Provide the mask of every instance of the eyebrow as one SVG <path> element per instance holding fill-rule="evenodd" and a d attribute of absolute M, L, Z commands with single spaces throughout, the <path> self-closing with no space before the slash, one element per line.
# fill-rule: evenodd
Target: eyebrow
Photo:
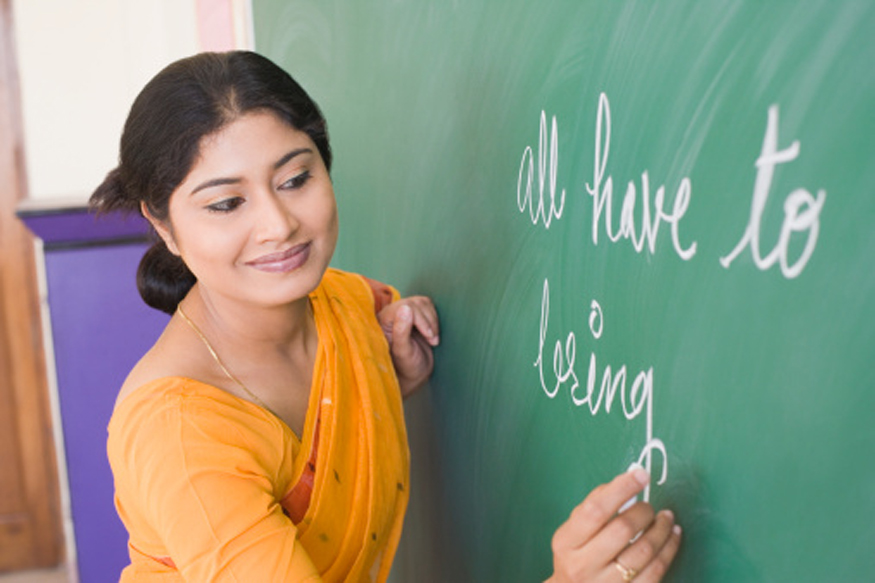
<path fill-rule="evenodd" d="M 218 186 L 231 185 L 240 183 L 242 179 L 233 177 L 222 177 L 205 181 L 194 188 L 190 194 L 192 195 L 204 189 Z M 294 158 L 302 154 L 314 152 L 311 148 L 299 148 L 289 152 L 276 161 L 273 165 L 273 169 L 277 170 Z"/>

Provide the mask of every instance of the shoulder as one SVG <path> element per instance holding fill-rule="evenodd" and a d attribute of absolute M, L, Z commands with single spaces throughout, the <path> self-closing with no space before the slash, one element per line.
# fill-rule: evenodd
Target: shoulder
<path fill-rule="evenodd" d="M 201 381 L 181 376 L 167 376 L 150 381 L 134 389 L 118 401 L 110 421 L 110 431 L 129 432 L 133 429 L 149 428 L 149 432 L 157 433 L 171 429 L 178 438 L 178 431 L 185 426 L 198 426 L 202 435 L 209 436 L 232 432 L 238 432 L 243 428 L 257 432 L 269 431 L 269 426 L 281 427 L 281 423 L 263 409 L 224 390 Z M 215 433 L 211 428 L 212 424 L 218 426 Z"/>
<path fill-rule="evenodd" d="M 336 298 L 347 295 L 346 299 L 352 299 L 378 313 L 383 307 L 399 299 L 399 293 L 394 287 L 360 274 L 329 268 L 326 272 L 320 287 L 329 297 Z"/>
<path fill-rule="evenodd" d="M 257 406 L 229 394 L 223 390 L 192 379 L 181 377 L 166 377 L 154 380 L 137 388 L 118 402 L 108 425 L 108 454 L 114 466 L 132 463 L 141 466 L 166 466 L 234 463 L 239 465 L 245 459 L 255 467 L 276 467 L 293 445 L 294 436 L 287 433 L 280 422 Z"/>
<path fill-rule="evenodd" d="M 116 400 L 116 406 L 142 387 L 163 379 L 194 379 L 217 388 L 227 388 L 227 378 L 216 376 L 209 361 L 194 337 L 180 333 L 180 323 L 175 316 L 170 321 L 161 335 L 155 343 L 134 366 L 123 383 Z M 161 383 L 162 387 L 167 388 L 167 383 Z"/>

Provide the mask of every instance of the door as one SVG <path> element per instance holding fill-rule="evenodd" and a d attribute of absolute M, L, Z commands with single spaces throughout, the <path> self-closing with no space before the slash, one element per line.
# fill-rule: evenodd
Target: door
<path fill-rule="evenodd" d="M 58 565 L 61 559 L 63 543 L 56 460 L 53 445 L 50 410 L 41 331 L 33 238 L 15 215 L 16 206 L 25 194 L 22 133 L 12 19 L 11 0 L 0 0 L 0 572 Z"/>

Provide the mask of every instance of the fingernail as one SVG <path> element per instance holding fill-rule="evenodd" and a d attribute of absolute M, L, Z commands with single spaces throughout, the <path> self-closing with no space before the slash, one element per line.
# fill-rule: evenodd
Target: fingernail
<path fill-rule="evenodd" d="M 636 469 L 634 472 L 634 476 L 637 481 L 643 486 L 649 485 L 650 480 L 650 476 L 648 472 L 642 468 L 643 469 Z"/>
<path fill-rule="evenodd" d="M 680 525 L 676 524 L 673 527 L 673 531 L 675 535 L 680 536 L 682 533 L 682 528 Z"/>
<path fill-rule="evenodd" d="M 650 479 L 650 475 L 638 462 L 631 464 L 628 470 L 639 483 L 643 486 L 649 485 Z"/>
<path fill-rule="evenodd" d="M 402 306 L 399 311 L 399 317 L 404 320 L 410 320 L 412 316 L 412 312 L 409 306 Z"/>
<path fill-rule="evenodd" d="M 671 521 L 675 520 L 674 519 L 674 514 L 671 510 L 667 509 L 665 509 L 660 512 L 665 516 L 665 517 Z"/>

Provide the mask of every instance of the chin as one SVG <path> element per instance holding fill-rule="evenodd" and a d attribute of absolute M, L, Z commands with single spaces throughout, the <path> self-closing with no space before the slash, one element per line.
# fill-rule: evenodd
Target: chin
<path fill-rule="evenodd" d="M 263 282 L 258 287 L 265 292 L 265 303 L 276 305 L 289 304 L 306 297 L 319 287 L 326 270 L 327 266 L 320 269 L 309 269 L 282 275 L 289 276 L 287 281 L 277 282 L 272 294 L 270 289 L 275 286 Z"/>

